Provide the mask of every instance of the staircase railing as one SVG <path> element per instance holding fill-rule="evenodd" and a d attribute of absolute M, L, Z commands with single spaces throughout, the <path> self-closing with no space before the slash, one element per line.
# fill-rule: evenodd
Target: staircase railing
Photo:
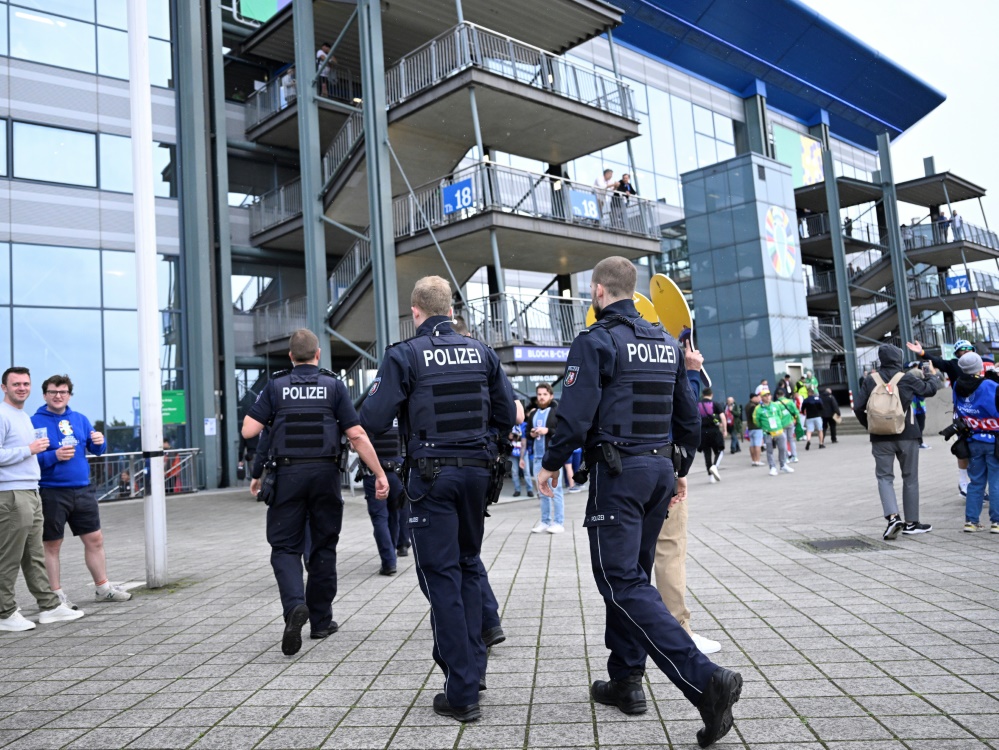
<path fill-rule="evenodd" d="M 302 209 L 301 182 L 300 178 L 296 178 L 276 189 L 262 195 L 249 207 L 250 215 L 250 235 L 255 235 L 281 223 L 301 215 Z"/>

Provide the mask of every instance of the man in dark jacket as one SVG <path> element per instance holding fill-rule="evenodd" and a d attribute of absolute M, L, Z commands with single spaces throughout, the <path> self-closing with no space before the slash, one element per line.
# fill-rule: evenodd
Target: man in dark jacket
<path fill-rule="evenodd" d="M 833 415 L 839 416 L 841 413 L 838 403 L 830 388 L 826 388 L 821 395 L 822 406 L 823 428 L 824 432 L 831 437 L 831 443 L 838 443 L 836 431 L 837 423 Z"/>
<path fill-rule="evenodd" d="M 912 397 L 928 398 L 936 393 L 942 383 L 936 376 L 924 379 L 909 371 L 897 383 L 898 393 L 905 416 L 904 430 L 898 435 L 870 434 L 879 493 L 887 526 L 883 534 L 884 540 L 894 540 L 900 531 L 908 535 L 924 533 L 932 530 L 931 525 L 919 523 L 918 457 L 921 435 L 912 413 Z M 878 350 L 880 365 L 877 372 L 886 384 L 903 369 L 903 351 L 891 344 L 884 344 Z M 867 429 L 868 425 L 867 403 L 877 384 L 869 374 L 861 383 L 859 396 L 855 401 L 854 412 L 859 422 Z M 899 460 L 903 483 L 903 503 L 905 522 L 899 517 L 894 484 L 894 458 Z"/>

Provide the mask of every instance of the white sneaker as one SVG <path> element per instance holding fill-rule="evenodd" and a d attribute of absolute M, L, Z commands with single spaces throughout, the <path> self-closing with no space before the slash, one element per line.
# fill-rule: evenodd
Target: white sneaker
<path fill-rule="evenodd" d="M 717 481 L 721 482 L 721 477 L 717 465 L 712 465 L 708 470 L 709 474 Z"/>
<path fill-rule="evenodd" d="M 68 607 L 64 604 L 61 604 L 57 607 L 50 610 L 42 611 L 39 616 L 39 624 L 48 624 L 63 621 L 71 621 L 84 617 L 84 612 L 79 609 L 74 610 Z"/>
<path fill-rule="evenodd" d="M 547 531 L 549 525 L 540 521 L 531 529 L 531 533 L 542 533 Z"/>
<path fill-rule="evenodd" d="M 715 653 L 721 650 L 721 644 L 718 642 L 694 633 L 690 633 L 691 638 L 701 653 L 706 655 Z"/>
<path fill-rule="evenodd" d="M 119 586 L 111 584 L 106 591 L 95 590 L 95 601 L 100 602 L 118 602 L 127 601 L 132 598 L 132 594 Z"/>
<path fill-rule="evenodd" d="M 795 470 L 788 465 L 786 463 L 785 465 L 781 467 L 780 472 L 785 473 L 794 473 Z"/>
<path fill-rule="evenodd" d="M 709 483 L 716 483 L 719 481 L 711 474 L 709 474 Z"/>
<path fill-rule="evenodd" d="M 797 463 L 799 459 L 797 455 L 795 455 L 790 457 L 789 462 L 792 463 Z"/>
<path fill-rule="evenodd" d="M 559 534 L 565 532 L 564 525 L 555 523 L 547 527 L 547 532 L 551 534 Z"/>
<path fill-rule="evenodd" d="M 31 630 L 36 628 L 36 624 L 23 616 L 18 608 L 13 614 L 6 618 L 0 618 L 0 631 L 20 632 Z"/>
<path fill-rule="evenodd" d="M 756 462 L 751 462 L 751 466 L 760 467 L 764 466 L 765 464 L 761 461 L 754 461 Z"/>
<path fill-rule="evenodd" d="M 775 467 L 771 467 L 769 471 L 769 475 L 772 476 L 777 476 L 778 474 L 778 469 Z"/>

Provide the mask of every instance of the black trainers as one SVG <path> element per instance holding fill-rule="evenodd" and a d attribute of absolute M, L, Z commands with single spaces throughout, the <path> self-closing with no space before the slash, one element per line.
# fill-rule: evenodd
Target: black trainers
<path fill-rule="evenodd" d="M 449 704 L 444 693 L 439 693 L 435 695 L 433 702 L 433 711 L 439 715 L 451 717 L 461 722 L 469 722 L 477 720 L 481 717 L 481 711 L 478 703 L 474 703 L 467 706 L 459 707 L 454 707 Z"/>
<path fill-rule="evenodd" d="M 407 557 L 409 554 L 407 546 L 402 546 L 397 548 L 397 557 Z"/>
<path fill-rule="evenodd" d="M 622 680 L 612 679 L 608 681 L 598 680 L 592 684 L 590 694 L 592 699 L 602 704 L 616 706 L 625 714 L 634 715 L 644 713 L 647 709 L 646 698 L 642 684 L 644 675 L 640 673 L 635 673 Z"/>
<path fill-rule="evenodd" d="M 338 623 L 333 620 L 328 628 L 320 630 L 312 630 L 310 634 L 310 639 L 315 640 L 321 640 L 326 638 L 338 631 Z"/>
<path fill-rule="evenodd" d="M 388 566 L 382 565 L 379 571 L 379 575 L 386 576 L 392 576 L 396 574 L 397 570 L 396 566 Z"/>
<path fill-rule="evenodd" d="M 527 497 L 532 498 L 534 497 L 534 494 L 532 490 L 528 490 L 527 493 Z"/>
<path fill-rule="evenodd" d="M 900 532 L 905 527 L 905 523 L 897 516 L 893 516 L 888 522 L 886 529 L 883 534 L 883 540 L 895 540 Z"/>
<path fill-rule="evenodd" d="M 506 637 L 501 625 L 486 629 L 482 633 L 482 637 L 486 647 L 490 647 L 506 641 Z"/>
<path fill-rule="evenodd" d="M 807 451 L 811 450 L 810 449 L 810 440 L 806 440 L 805 449 Z"/>
<path fill-rule="evenodd" d="M 286 655 L 294 655 L 300 650 L 302 643 L 301 631 L 304 625 L 309 620 L 309 610 L 305 603 L 297 606 L 292 610 L 287 619 L 282 640 L 282 652 Z"/>
<path fill-rule="evenodd" d="M 744 680 L 739 673 L 720 667 L 713 673 L 707 688 L 702 696 L 698 709 L 706 727 L 697 732 L 697 740 L 699 747 L 706 748 L 726 735 L 733 726 L 732 706 L 739 700 Z"/>
<path fill-rule="evenodd" d="M 932 526 L 928 524 L 924 524 L 916 522 L 910 522 L 905 524 L 905 526 L 902 530 L 902 534 L 911 535 L 926 533 L 932 531 Z"/>
<path fill-rule="evenodd" d="M 521 496 L 521 492 L 518 490 L 513 493 L 513 497 L 519 497 Z"/>

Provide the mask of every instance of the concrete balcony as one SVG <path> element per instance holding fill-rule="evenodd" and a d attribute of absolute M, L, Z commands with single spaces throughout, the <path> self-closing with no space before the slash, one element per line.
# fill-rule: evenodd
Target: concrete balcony
<path fill-rule="evenodd" d="M 491 148 L 550 163 L 562 163 L 639 135 L 630 89 L 626 84 L 533 46 L 467 22 L 454 27 L 406 55 L 385 72 L 390 140 L 411 184 L 419 184 L 453 168 L 475 143 L 469 88 L 475 87 L 482 141 Z M 323 174 L 327 189 L 327 215 L 353 227 L 368 223 L 367 192 L 357 189 L 367 177 L 361 117 L 351 116 L 334 138 L 323 160 Z M 400 172 L 392 163 L 392 192 L 397 195 L 406 188 Z"/>

